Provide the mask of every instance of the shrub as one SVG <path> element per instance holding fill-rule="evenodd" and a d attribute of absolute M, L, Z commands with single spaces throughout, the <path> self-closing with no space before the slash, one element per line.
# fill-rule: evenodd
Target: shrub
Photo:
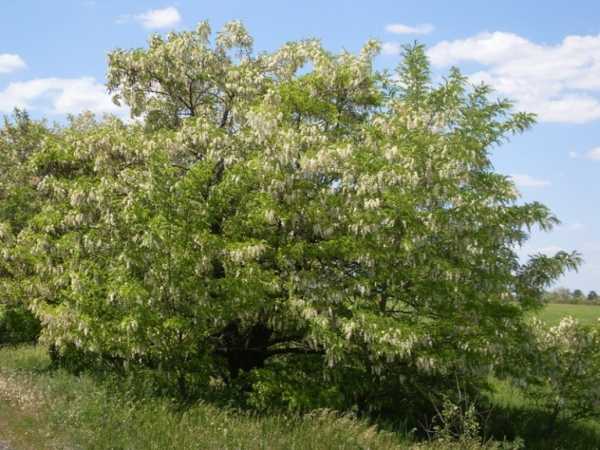
<path fill-rule="evenodd" d="M 549 328 L 539 320 L 532 321 L 532 344 L 524 347 L 529 350 L 522 355 L 526 360 L 522 366 L 525 370 L 522 377 L 526 382 L 524 393 L 549 413 L 548 429 L 552 431 L 558 419 L 568 422 L 600 416 L 600 326 L 581 325 L 571 317 L 564 317 L 558 325 Z"/>
<path fill-rule="evenodd" d="M 40 324 L 36 317 L 28 310 L 21 306 L 9 306 L 0 304 L 0 345 L 7 344 L 15 344 L 29 342 L 35 342 L 39 336 L 40 330 Z"/>

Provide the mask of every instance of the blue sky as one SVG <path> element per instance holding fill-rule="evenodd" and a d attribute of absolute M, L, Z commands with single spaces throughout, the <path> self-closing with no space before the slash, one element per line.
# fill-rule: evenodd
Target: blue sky
<path fill-rule="evenodd" d="M 358 50 L 368 38 L 377 38 L 384 44 L 384 51 L 377 61 L 379 68 L 394 68 L 399 60 L 398 45 L 416 40 L 427 44 L 436 75 L 443 74 L 450 65 L 457 65 L 475 81 L 485 81 L 495 87 L 499 94 L 513 98 L 519 108 L 538 113 L 538 123 L 534 129 L 494 151 L 493 160 L 498 171 L 513 176 L 525 200 L 538 200 L 548 205 L 564 223 L 551 233 L 536 233 L 521 251 L 524 255 L 537 252 L 551 253 L 562 249 L 582 252 L 585 263 L 578 273 L 569 273 L 558 284 L 574 289 L 600 289 L 600 130 L 600 3 L 593 1 L 430 1 L 270 1 L 156 1 L 22 0 L 18 2 L 4 2 L 0 25 L 0 113 L 9 113 L 15 106 L 26 107 L 34 116 L 60 120 L 67 114 L 89 109 L 98 112 L 116 112 L 103 87 L 107 52 L 116 47 L 126 48 L 143 46 L 149 33 L 194 27 L 198 21 L 208 19 L 215 30 L 228 20 L 241 19 L 254 36 L 256 50 L 271 50 L 290 40 L 318 36 L 330 50 Z"/>

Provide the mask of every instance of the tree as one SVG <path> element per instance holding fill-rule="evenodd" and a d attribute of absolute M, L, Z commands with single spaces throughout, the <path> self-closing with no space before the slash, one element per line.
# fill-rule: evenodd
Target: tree
<path fill-rule="evenodd" d="M 546 296 L 547 303 L 574 303 L 574 297 L 569 289 L 562 287 L 560 287 L 548 292 Z"/>
<path fill-rule="evenodd" d="M 40 322 L 28 311 L 29 296 L 24 285 L 20 281 L 18 274 L 22 271 L 25 262 L 16 258 L 15 249 L 19 244 L 17 237 L 39 210 L 40 206 L 39 197 L 36 189 L 38 180 L 34 175 L 29 164 L 30 158 L 38 151 L 43 141 L 50 133 L 44 123 L 32 121 L 27 113 L 17 109 L 14 113 L 12 119 L 5 117 L 3 127 L 0 128 L 0 344 L 35 341 L 40 331 Z"/>
<path fill-rule="evenodd" d="M 588 293 L 587 300 L 591 302 L 598 302 L 598 298 L 599 298 L 598 294 L 593 290 L 592 290 Z"/>
<path fill-rule="evenodd" d="M 575 289 L 572 294 L 575 301 L 579 301 L 583 299 L 584 297 L 584 296 L 583 292 L 579 289 Z"/>
<path fill-rule="evenodd" d="M 124 102 L 141 121 L 125 124 L 113 118 L 97 123 L 79 120 L 48 140 L 32 161 L 39 191 L 48 201 L 20 236 L 22 253 L 38 271 L 21 275 L 34 294 L 33 309 L 44 325 L 43 338 L 64 352 L 71 348 L 124 367 L 138 365 L 164 371 L 184 396 L 196 385 L 215 377 L 253 390 L 254 402 L 272 398 L 288 388 L 299 405 L 306 396 L 293 394 L 306 389 L 366 408 L 394 408 L 458 375 L 472 386 L 483 383 L 491 368 L 503 362 L 504 350 L 515 343 L 526 311 L 540 306 L 545 287 L 579 262 L 578 254 L 536 255 L 522 265 L 514 249 L 527 239 L 527 230 L 536 225 L 549 230 L 557 221 L 541 203 L 521 203 L 511 179 L 493 172 L 488 153 L 510 135 L 524 131 L 534 122 L 530 114 L 511 112 L 511 102 L 491 99 L 488 86 L 473 86 L 455 69 L 439 87 L 432 84 L 423 46 L 408 46 L 396 74 L 374 72 L 372 65 L 379 45 L 369 41 L 358 55 L 329 53 L 315 40 L 290 43 L 275 52 L 253 55 L 252 40 L 240 23 L 231 22 L 210 43 L 211 30 L 205 22 L 194 31 L 151 37 L 148 49 L 116 50 L 109 55 L 108 86 L 117 102 Z M 324 394 L 324 376 L 336 392 Z"/>

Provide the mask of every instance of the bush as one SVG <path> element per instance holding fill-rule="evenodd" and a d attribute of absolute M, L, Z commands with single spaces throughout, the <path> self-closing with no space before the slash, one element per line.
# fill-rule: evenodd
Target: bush
<path fill-rule="evenodd" d="M 532 322 L 532 344 L 524 347 L 528 351 L 523 354 L 524 360 L 522 366 L 525 370 L 521 378 L 527 383 L 523 392 L 540 407 L 548 412 L 549 422 L 547 426 L 551 432 L 559 419 L 563 422 L 571 422 L 600 416 L 600 325 L 590 326 L 582 325 L 571 317 L 565 317 L 558 325 L 549 328 L 537 319 Z"/>
<path fill-rule="evenodd" d="M 28 310 L 19 306 L 9 306 L 0 304 L 0 345 L 9 344 L 28 343 L 32 343 L 37 341 L 41 328 L 39 320 Z"/>

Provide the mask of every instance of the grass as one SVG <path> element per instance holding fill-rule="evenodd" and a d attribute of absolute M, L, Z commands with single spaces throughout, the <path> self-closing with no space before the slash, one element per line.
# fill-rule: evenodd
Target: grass
<path fill-rule="evenodd" d="M 454 442 L 416 442 L 410 434 L 381 430 L 367 421 L 330 411 L 319 411 L 306 415 L 256 415 L 217 407 L 205 402 L 184 408 L 169 399 L 140 395 L 140 389 L 123 379 L 83 375 L 77 376 L 61 370 L 50 369 L 46 350 L 40 347 L 0 347 L 0 442 L 7 442 L 14 448 L 25 450 L 66 449 L 125 449 L 129 450 L 176 449 L 269 449 L 309 449 L 410 449 L 461 450 L 513 448 L 518 447 L 501 447 L 491 442 L 485 447 L 474 441 Z M 600 421 L 577 424 L 563 424 L 552 434 L 539 433 L 540 425 L 546 419 L 544 413 L 525 401 L 518 390 L 505 383 L 496 380 L 490 420 L 486 425 L 487 432 L 501 441 L 505 435 L 510 440 L 520 437 L 524 439 L 527 449 L 587 449 L 600 448 Z"/>
<path fill-rule="evenodd" d="M 32 347 L 0 348 L 0 441 L 6 441 L 21 449 L 145 449 L 367 449 L 393 449 L 408 448 L 412 445 L 406 436 L 377 430 L 373 425 L 349 416 L 324 410 L 303 416 L 294 415 L 258 416 L 222 409 L 203 403 L 181 410 L 168 399 L 151 398 L 136 400 L 126 393 L 126 388 L 108 380 L 100 381 L 89 376 L 77 376 L 61 371 L 48 371 L 49 362 L 43 349 Z"/>
<path fill-rule="evenodd" d="M 553 429 L 548 430 L 545 425 L 549 420 L 549 412 L 543 410 L 530 400 L 524 397 L 519 389 L 505 381 L 493 380 L 495 390 L 492 400 L 492 419 L 488 424 L 488 433 L 495 435 L 505 435 L 510 441 L 518 437 L 524 440 L 526 450 L 556 450 L 560 449 L 571 450 L 585 450 L 600 449 L 600 421 L 594 420 L 588 420 L 572 423 L 558 421 Z"/>
<path fill-rule="evenodd" d="M 583 323 L 591 324 L 600 319 L 600 306 L 592 305 L 560 304 L 548 304 L 539 314 L 539 318 L 551 325 L 557 325 L 564 316 L 571 316 Z"/>

